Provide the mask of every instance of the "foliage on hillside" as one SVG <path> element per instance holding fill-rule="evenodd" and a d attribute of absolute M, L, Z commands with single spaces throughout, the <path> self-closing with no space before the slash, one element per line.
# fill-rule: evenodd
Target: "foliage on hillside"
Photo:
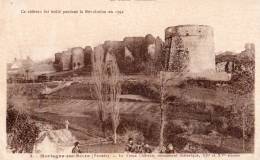
<path fill-rule="evenodd" d="M 39 134 L 40 130 L 30 118 L 28 114 L 19 112 L 11 106 L 8 106 L 7 113 L 6 123 L 8 139 L 8 145 L 14 153 L 32 153 L 33 149 L 33 147 Z"/>

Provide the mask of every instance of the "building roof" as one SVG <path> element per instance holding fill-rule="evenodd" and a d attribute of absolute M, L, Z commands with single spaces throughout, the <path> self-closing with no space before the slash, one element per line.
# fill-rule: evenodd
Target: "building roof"
<path fill-rule="evenodd" d="M 7 70 L 8 74 L 22 74 L 26 71 L 31 71 L 32 69 L 33 62 L 28 56 L 27 59 L 14 59 L 14 61 L 13 62 L 8 64 L 8 66 Z"/>
<path fill-rule="evenodd" d="M 72 135 L 70 131 L 66 129 L 59 129 L 61 130 L 56 130 L 44 131 L 40 133 L 39 138 L 38 138 L 36 143 L 40 143 L 47 137 L 48 137 L 50 141 L 57 144 L 58 145 L 73 145 L 76 140 L 76 138 Z"/>

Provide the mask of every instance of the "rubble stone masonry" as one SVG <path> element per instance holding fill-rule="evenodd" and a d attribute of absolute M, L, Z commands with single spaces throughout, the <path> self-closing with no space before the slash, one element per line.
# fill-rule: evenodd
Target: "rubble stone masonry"
<path fill-rule="evenodd" d="M 166 61 L 168 61 L 166 65 L 169 71 L 180 72 L 184 72 L 199 73 L 211 70 L 215 71 L 215 56 L 214 49 L 213 28 L 205 25 L 181 25 L 179 26 L 175 26 L 166 28 L 165 33 L 165 45 L 166 57 L 167 57 Z"/>

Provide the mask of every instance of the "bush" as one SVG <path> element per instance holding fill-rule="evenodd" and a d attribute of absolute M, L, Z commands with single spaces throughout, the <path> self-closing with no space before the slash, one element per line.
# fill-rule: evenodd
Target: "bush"
<path fill-rule="evenodd" d="M 234 93 L 242 95 L 245 94 L 249 93 L 254 91 L 255 85 L 255 76 L 253 71 L 253 73 L 245 71 L 240 73 L 235 73 L 232 75 L 232 79 L 231 79 L 229 88 L 228 88 L 231 93 Z"/>
<path fill-rule="evenodd" d="M 137 130 L 127 130 L 124 135 L 121 136 L 122 141 L 126 143 L 127 142 L 129 138 L 133 138 L 133 139 L 135 143 L 138 142 L 144 142 L 145 138 L 144 139 L 143 133 Z"/>
<path fill-rule="evenodd" d="M 155 146 L 159 144 L 159 139 L 160 127 L 158 123 L 140 116 L 131 114 L 131 116 L 127 115 L 121 115 L 120 123 L 117 130 L 118 134 L 123 136 L 126 139 L 122 138 L 125 140 L 130 137 L 137 141 L 139 140 L 149 144 Z M 130 135 L 134 135 L 133 133 L 137 133 L 135 132 L 139 132 L 139 134 L 135 134 L 138 136 L 136 137 Z"/>
<path fill-rule="evenodd" d="M 141 81 L 143 82 L 135 81 L 133 82 L 129 81 L 125 81 L 122 85 L 122 94 L 134 94 L 141 95 L 145 97 L 153 99 L 158 101 L 160 99 L 157 97 L 161 96 L 159 94 L 159 88 L 158 84 L 157 86 L 147 81 Z"/>
<path fill-rule="evenodd" d="M 15 109 L 14 108 L 14 107 L 9 106 L 7 110 L 7 114 L 6 123 L 7 131 L 8 139 L 7 137 L 9 147 L 13 150 L 14 153 L 24 153 L 24 152 L 28 153 L 32 153 L 34 144 L 35 144 L 40 131 L 38 127 L 36 126 L 34 122 L 32 122 L 28 114 L 24 113 L 21 113 Z"/>

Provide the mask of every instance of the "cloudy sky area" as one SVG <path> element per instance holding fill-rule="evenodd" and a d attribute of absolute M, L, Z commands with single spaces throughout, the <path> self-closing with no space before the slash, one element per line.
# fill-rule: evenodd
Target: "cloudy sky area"
<path fill-rule="evenodd" d="M 86 1 L 60 0 L 27 0 L 26 3 L 20 0 L 5 1 L 4 8 L 5 14 L 3 30 L 6 35 L 5 38 L 4 50 L 7 56 L 7 61 L 11 61 L 15 57 L 20 58 L 29 55 L 35 60 L 40 60 L 45 58 L 54 57 L 54 53 L 73 47 L 79 46 L 84 47 L 88 45 L 94 46 L 102 43 L 106 40 L 121 40 L 126 36 L 144 36 L 149 33 L 155 36 L 159 36 L 164 40 L 164 29 L 169 26 L 184 24 L 202 24 L 214 26 L 215 52 L 226 50 L 237 51 L 243 51 L 244 43 L 251 42 L 255 43 L 260 34 L 259 30 L 260 26 L 259 15 L 259 9 L 258 0 L 198 0 L 194 1 L 190 0 L 157 0 L 153 2 L 139 2 L 135 1 L 125 2 L 112 2 L 108 0 L 90 0 Z M 105 14 L 87 14 L 77 15 L 69 14 L 65 15 L 59 14 L 20 14 L 21 9 L 26 10 L 32 9 L 37 10 L 47 9 L 50 10 L 73 10 L 77 9 L 86 10 L 123 10 L 125 14 L 119 15 L 115 14 L 111 15 Z"/>

